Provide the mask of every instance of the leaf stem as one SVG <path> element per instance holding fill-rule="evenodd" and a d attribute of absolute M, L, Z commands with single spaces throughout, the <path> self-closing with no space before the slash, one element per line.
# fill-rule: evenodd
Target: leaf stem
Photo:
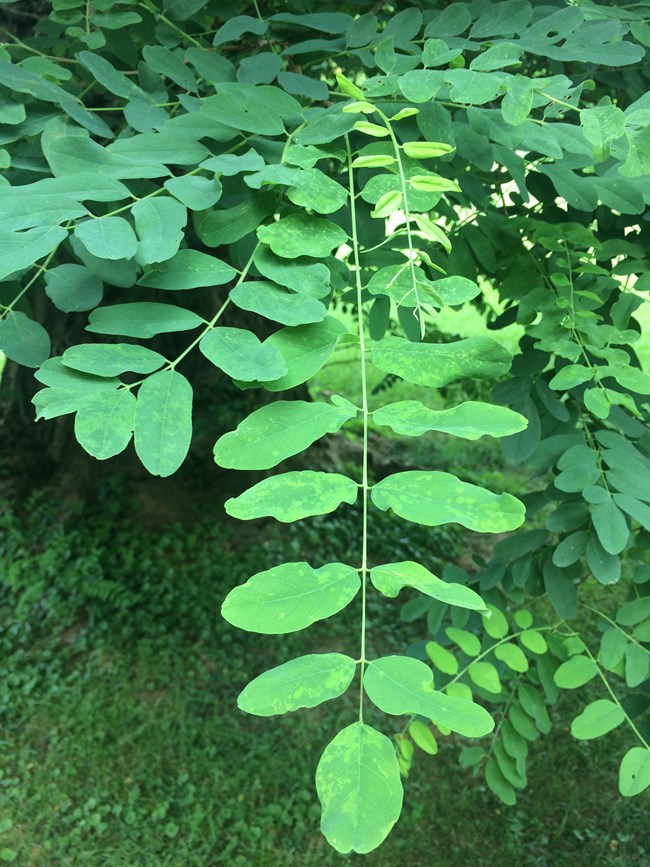
<path fill-rule="evenodd" d="M 585 651 L 589 658 L 593 661 L 597 668 L 598 674 L 614 703 L 622 709 L 626 721 L 636 736 L 646 749 L 650 750 L 650 745 L 645 739 L 632 720 L 621 703 L 611 687 L 607 678 L 604 674 L 598 662 L 585 643 Z"/>
<path fill-rule="evenodd" d="M 415 249 L 411 230 L 411 219 L 408 201 L 407 185 L 401 155 L 400 147 L 389 119 L 379 108 L 375 107 L 378 114 L 387 128 L 395 153 L 402 194 L 402 206 L 406 222 L 406 231 L 408 247 L 411 254 Z M 424 338 L 424 321 L 422 313 L 413 258 L 409 255 L 408 262 L 416 305 L 414 310 L 414 314 L 419 322 L 421 337 Z"/>
<path fill-rule="evenodd" d="M 348 135 L 346 138 L 346 149 L 348 160 L 348 170 L 351 216 L 352 246 L 354 261 L 355 281 L 358 313 L 362 408 L 363 430 L 362 441 L 363 445 L 362 466 L 362 558 L 361 562 L 362 604 L 361 620 L 359 722 L 363 722 L 364 682 L 366 659 L 366 608 L 368 565 L 368 501 L 369 495 L 368 472 L 368 429 L 369 425 L 368 394 L 366 370 L 366 349 L 363 316 L 363 307 L 360 259 L 356 217 L 356 203 L 354 185 L 354 174 L 352 166 L 352 154 Z"/>

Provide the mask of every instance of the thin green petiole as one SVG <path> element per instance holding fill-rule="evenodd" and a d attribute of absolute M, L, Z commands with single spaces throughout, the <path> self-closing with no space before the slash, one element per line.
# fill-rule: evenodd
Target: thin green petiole
<path fill-rule="evenodd" d="M 352 232 L 352 248 L 353 252 L 358 313 L 361 380 L 363 432 L 362 480 L 360 486 L 362 490 L 362 555 L 360 572 L 362 597 L 360 654 L 360 676 L 359 721 L 363 723 L 364 679 L 366 661 L 366 599 L 367 593 L 368 559 L 367 543 L 369 486 L 368 481 L 368 428 L 369 424 L 368 397 L 366 370 L 366 351 L 364 327 L 363 323 L 361 271 L 359 256 L 359 245 L 356 220 L 356 201 L 354 191 L 354 175 L 352 167 L 352 154 L 348 137 L 346 136 Z"/>

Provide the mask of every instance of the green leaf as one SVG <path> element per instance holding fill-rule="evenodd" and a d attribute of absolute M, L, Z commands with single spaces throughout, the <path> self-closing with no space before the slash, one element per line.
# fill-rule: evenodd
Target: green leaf
<path fill-rule="evenodd" d="M 245 329 L 218 327 L 207 332 L 200 341 L 199 348 L 203 355 L 212 363 L 234 379 L 257 381 L 275 380 L 287 373 L 287 365 L 279 351 L 269 344 L 262 344 L 255 334 Z"/>
<path fill-rule="evenodd" d="M 50 338 L 43 326 L 31 319 L 25 313 L 13 311 L 6 312 L 0 323 L 0 349 L 8 358 L 17 363 L 28 367 L 37 368 L 48 358 L 51 348 Z"/>
<path fill-rule="evenodd" d="M 403 142 L 402 148 L 407 156 L 416 159 L 436 158 L 447 155 L 454 152 L 455 147 L 446 143 L 440 142 L 419 141 Z"/>
<path fill-rule="evenodd" d="M 520 648 L 516 645 L 510 643 L 506 643 L 496 647 L 494 653 L 496 658 L 505 663 L 508 667 L 514 671 L 523 673 L 528 670 L 529 666 L 528 659 Z"/>
<path fill-rule="evenodd" d="M 164 186 L 172 195 L 188 208 L 192 210 L 203 210 L 211 208 L 218 202 L 222 194 L 222 186 L 216 178 L 212 179 L 201 176 L 179 176 L 165 181 Z"/>
<path fill-rule="evenodd" d="M 370 577 L 373 584 L 383 595 L 392 598 L 397 596 L 403 587 L 410 586 L 424 594 L 447 604 L 478 611 L 486 611 L 486 605 L 478 594 L 470 588 L 460 584 L 445 581 L 435 576 L 423 566 L 413 561 L 404 561 L 375 567 L 370 572 Z"/>
<path fill-rule="evenodd" d="M 426 652 L 433 665 L 445 674 L 453 675 L 457 673 L 459 669 L 458 661 L 455 655 L 450 651 L 436 642 L 428 641 L 425 646 Z"/>
<path fill-rule="evenodd" d="M 368 291 L 374 295 L 385 295 L 393 299 L 398 306 L 411 307 L 419 307 L 422 303 L 431 304 L 432 299 L 429 293 L 432 284 L 426 279 L 423 270 L 404 261 L 404 264 L 392 265 L 380 269 L 374 273 L 368 284 Z M 438 301 L 437 296 L 433 295 L 433 300 Z"/>
<path fill-rule="evenodd" d="M 519 685 L 519 699 L 523 708 L 535 722 L 538 729 L 544 734 L 548 734 L 551 729 L 551 723 L 543 696 L 532 684 L 522 681 Z"/>
<path fill-rule="evenodd" d="M 587 705 L 579 716 L 574 719 L 571 724 L 571 732 L 574 737 L 580 740 L 589 740 L 597 738 L 611 731 L 623 722 L 625 718 L 625 714 L 620 704 L 607 700 L 596 700 Z"/>
<path fill-rule="evenodd" d="M 135 259 L 143 266 L 171 259 L 177 252 L 184 235 L 183 230 L 187 221 L 187 211 L 184 205 L 170 196 L 160 196 L 137 201 L 132 209 L 136 230 L 139 240 Z"/>
<path fill-rule="evenodd" d="M 512 76 L 505 82 L 507 89 L 502 101 L 501 110 L 504 121 L 510 125 L 517 126 L 524 123 L 530 114 L 534 93 L 535 82 L 521 76 Z"/>
<path fill-rule="evenodd" d="M 615 140 L 625 135 L 626 131 L 626 120 L 624 112 L 615 105 L 604 105 L 580 110 L 580 122 L 586 138 L 593 146 L 593 157 L 596 162 L 604 162 L 610 157 L 612 145 Z"/>
<path fill-rule="evenodd" d="M 178 251 L 173 257 L 149 270 L 139 281 L 139 285 L 154 288 L 170 290 L 185 290 L 204 287 L 221 285 L 233 279 L 237 273 L 234 268 L 217 258 L 208 254 L 196 250 L 184 249 Z"/>
<path fill-rule="evenodd" d="M 85 373 L 105 377 L 114 377 L 128 371 L 145 374 L 151 374 L 166 363 L 166 359 L 160 354 L 140 345 L 120 343 L 116 344 L 96 344 L 92 343 L 74 346 L 66 350 L 61 358 L 61 362 L 67 367 Z"/>
<path fill-rule="evenodd" d="M 624 550 L 628 541 L 630 533 L 625 517 L 611 497 L 604 502 L 597 504 L 592 508 L 591 519 L 601 545 L 609 554 L 617 554 Z"/>
<path fill-rule="evenodd" d="M 629 643 L 625 650 L 625 678 L 627 686 L 631 688 L 635 688 L 641 684 L 647 679 L 650 672 L 650 654 L 647 649 L 640 645 Z"/>
<path fill-rule="evenodd" d="M 570 620 L 576 616 L 577 610 L 577 588 L 573 581 L 564 571 L 549 560 L 544 566 L 543 573 L 545 588 L 552 606 L 560 617 Z"/>
<path fill-rule="evenodd" d="M 569 364 L 561 369 L 552 379 L 549 384 L 552 389 L 565 391 L 589 381 L 593 379 L 593 370 L 579 364 Z"/>
<path fill-rule="evenodd" d="M 227 595 L 222 607 L 222 615 L 229 623 L 243 630 L 265 634 L 285 634 L 303 629 L 342 610 L 356 595 L 360 586 L 360 579 L 357 571 L 342 563 L 331 563 L 314 570 L 307 562 L 281 564 L 251 577 L 245 584 L 235 588 Z"/>
<path fill-rule="evenodd" d="M 506 76 L 498 72 L 479 72 L 472 70 L 459 68 L 461 69 L 452 69 L 444 73 L 445 80 L 451 85 L 450 95 L 451 101 L 473 105 L 483 105 L 496 97 Z"/>
<path fill-rule="evenodd" d="M 214 172 L 218 175 L 233 176 L 245 172 L 254 172 L 262 170 L 265 166 L 265 162 L 262 156 L 253 148 L 249 148 L 249 150 L 241 154 L 235 154 L 225 153 L 215 157 L 212 157 L 201 163 L 200 167 L 206 170 Z"/>
<path fill-rule="evenodd" d="M 362 722 L 355 722 L 337 734 L 326 748 L 320 760 L 316 774 L 317 793 L 322 805 L 321 829 L 327 840 L 339 853 L 346 854 L 353 851 L 363 854 L 371 851 L 381 844 L 400 816 L 403 795 L 399 766 L 392 741 Z"/>
<path fill-rule="evenodd" d="M 95 333 L 134 337 L 147 338 L 160 334 L 195 329 L 204 321 L 196 314 L 189 310 L 169 304 L 153 302 L 134 302 L 97 308 L 91 312 L 86 330 Z"/>
<path fill-rule="evenodd" d="M 339 104 L 320 110 L 311 112 L 302 129 L 297 131 L 294 138 L 295 142 L 303 146 L 328 144 L 351 130 L 355 122 L 355 115 L 343 113 L 345 107 Z"/>
<path fill-rule="evenodd" d="M 426 753 L 430 755 L 436 755 L 438 752 L 438 746 L 434 735 L 430 728 L 419 720 L 415 720 L 409 724 L 409 734 L 416 745 Z"/>
<path fill-rule="evenodd" d="M 446 523 L 457 523 L 475 531 L 500 533 L 515 529 L 523 523 L 525 512 L 523 504 L 508 493 L 499 495 L 462 481 L 450 474 L 441 472 L 406 471 L 388 476 L 372 487 L 372 503 L 385 512 L 389 507 L 401 518 L 428 526 L 436 526 Z"/>
<path fill-rule="evenodd" d="M 302 708 L 311 708 L 343 694 L 350 685 L 356 670 L 356 663 L 352 658 L 338 653 L 306 654 L 263 673 L 250 682 L 239 695 L 237 701 L 240 710 L 259 716 L 269 716 L 290 712 Z"/>
<path fill-rule="evenodd" d="M 633 626 L 641 622 L 650 616 L 650 597 L 640 597 L 632 600 L 626 603 L 618 609 L 616 616 L 616 620 L 620 625 L 627 626 Z"/>
<path fill-rule="evenodd" d="M 377 154 L 378 155 L 365 155 L 357 157 L 353 160 L 351 164 L 353 168 L 368 168 L 385 167 L 393 165 L 396 161 L 395 157 Z"/>
<path fill-rule="evenodd" d="M 365 673 L 364 688 L 369 698 L 378 708 L 386 713 L 399 716 L 414 713 L 430 718 L 436 725 L 440 725 L 467 737 L 477 738 L 487 735 L 494 727 L 494 721 L 486 709 L 471 701 L 455 698 L 433 689 L 433 679 L 431 671 L 426 664 L 413 658 L 398 656 L 387 656 L 370 662 Z"/>
<path fill-rule="evenodd" d="M 230 293 L 230 298 L 240 309 L 249 310 L 274 321 L 287 325 L 293 326 L 321 322 L 327 314 L 327 309 L 325 305 L 316 299 L 307 296 L 285 291 L 271 283 L 255 282 L 244 282 L 233 288 Z"/>
<path fill-rule="evenodd" d="M 585 408 L 597 418 L 602 419 L 608 418 L 611 408 L 611 404 L 607 392 L 603 389 L 599 387 L 587 389 L 584 393 L 583 398 Z"/>
<path fill-rule="evenodd" d="M 192 387 L 183 375 L 174 370 L 156 372 L 147 378 L 138 391 L 134 433 L 136 453 L 150 474 L 166 477 L 174 473 L 183 462 L 189 450 L 192 431 Z"/>
<path fill-rule="evenodd" d="M 184 90 L 197 91 L 197 82 L 191 70 L 176 53 L 160 45 L 145 45 L 142 50 L 143 60 L 153 71 L 171 80 Z"/>
<path fill-rule="evenodd" d="M 328 214 L 336 212 L 347 202 L 348 194 L 346 189 L 319 169 L 312 168 L 302 170 L 296 173 L 291 186 L 287 192 L 287 197 L 295 204 L 301 207 L 311 209 L 321 214 Z"/>
<path fill-rule="evenodd" d="M 491 663 L 483 661 L 472 662 L 468 670 L 470 678 L 476 686 L 490 693 L 497 695 L 501 693 L 502 688 L 497 670 Z"/>
<path fill-rule="evenodd" d="M 213 46 L 218 47 L 229 42 L 238 40 L 245 33 L 251 33 L 261 37 L 268 30 L 268 22 L 246 15 L 230 16 L 226 21 L 215 33 L 213 40 Z"/>
<path fill-rule="evenodd" d="M 509 626 L 508 621 L 504 613 L 494 605 L 490 604 L 488 605 L 489 615 L 482 615 L 482 620 L 483 626 L 487 634 L 494 639 L 499 640 L 507 635 L 509 630 Z"/>
<path fill-rule="evenodd" d="M 650 749 L 639 747 L 633 747 L 626 754 L 621 762 L 619 774 L 619 792 L 625 797 L 631 797 L 644 791 L 650 784 Z"/>
<path fill-rule="evenodd" d="M 46 293 L 57 308 L 63 312 L 78 312 L 92 309 L 101 303 L 103 295 L 103 285 L 101 280 L 84 266 L 76 264 L 63 264 L 48 270 L 44 273 Z"/>
<path fill-rule="evenodd" d="M 261 470 L 271 468 L 287 458 L 302 451 L 325 434 L 338 431 L 345 422 L 356 415 L 356 408 L 349 406 L 334 406 L 324 403 L 300 401 L 276 401 L 255 411 L 240 423 L 236 431 L 224 434 L 217 442 L 214 449 L 215 461 L 224 468 Z"/>
<path fill-rule="evenodd" d="M 347 240 L 347 233 L 339 226 L 328 220 L 303 214 L 291 214 L 276 222 L 258 227 L 257 234 L 260 241 L 269 245 L 274 253 L 280 257 L 293 259 L 302 256 L 317 258 L 326 258 L 334 248 L 338 247 Z"/>
<path fill-rule="evenodd" d="M 569 566 L 578 561 L 583 554 L 588 540 L 588 533 L 584 530 L 579 530 L 566 537 L 556 546 L 552 556 L 552 560 L 553 564 L 561 568 Z"/>
<path fill-rule="evenodd" d="M 508 806 L 513 806 L 516 802 L 516 796 L 515 791 L 511 784 L 505 778 L 497 763 L 493 758 L 486 763 L 485 774 L 486 781 L 490 789 L 502 802 Z"/>
<path fill-rule="evenodd" d="M 238 204 L 230 208 L 210 210 L 195 217 L 196 231 L 201 241 L 209 247 L 220 247 L 225 244 L 231 244 L 252 233 L 273 210 L 277 197 L 272 193 L 258 191 L 249 195 Z"/>
<path fill-rule="evenodd" d="M 437 411 L 425 407 L 419 400 L 397 401 L 374 411 L 372 418 L 376 425 L 391 427 L 397 433 L 404 436 L 420 436 L 429 431 L 439 431 L 470 440 L 475 440 L 485 435 L 496 437 L 507 436 L 523 430 L 528 422 L 522 415 L 505 407 L 474 401 L 468 401 L 450 409 Z"/>
<path fill-rule="evenodd" d="M 477 285 L 463 277 L 451 277 L 441 281 L 436 281 L 435 288 L 444 303 L 449 305 L 458 304 L 475 297 L 480 291 Z M 413 217 L 420 231 L 429 240 L 441 244 L 449 254 L 452 248 L 451 242 L 443 230 L 436 225 L 433 221 L 424 215 L 416 214 Z M 388 193 L 384 195 L 395 195 L 395 193 Z M 442 288 L 444 295 L 440 292 Z"/>
<path fill-rule="evenodd" d="M 104 391 L 88 397 L 79 408 L 76 415 L 74 429 L 75 436 L 82 447 L 90 454 L 100 460 L 105 460 L 122 452 L 130 442 L 135 422 L 136 398 L 127 388 L 115 391 Z"/>
<path fill-rule="evenodd" d="M 387 192 L 380 196 L 373 211 L 371 213 L 372 218 L 385 219 L 391 215 L 400 208 L 403 200 L 403 196 L 401 192 L 396 190 Z"/>
<path fill-rule="evenodd" d="M 123 217 L 108 216 L 86 220 L 77 224 L 74 231 L 75 235 L 88 251 L 93 255 L 103 259 L 129 259 L 135 256 L 138 246 L 138 241 L 131 225 Z"/>
<path fill-rule="evenodd" d="M 220 123 L 240 131 L 255 133 L 266 136 L 284 135 L 284 126 L 283 119 L 301 118 L 301 105 L 295 99 L 276 87 L 264 85 L 260 86 L 237 85 L 223 82 L 220 86 L 221 93 L 202 99 L 202 112 Z"/>
<path fill-rule="evenodd" d="M 21 232 L 15 232 L 0 230 L 0 281 L 12 274 L 33 266 L 40 259 L 46 256 L 58 247 L 67 235 L 67 230 L 57 226 L 44 226 Z"/>
<path fill-rule="evenodd" d="M 540 655 L 546 653 L 548 649 L 547 642 L 541 633 L 535 630 L 524 630 L 519 636 L 520 641 L 527 649 L 536 654 Z"/>
<path fill-rule="evenodd" d="M 626 634 L 616 628 L 611 628 L 604 633 L 601 639 L 601 644 L 599 654 L 599 659 L 603 667 L 610 671 L 614 671 L 622 660 L 628 643 L 628 638 Z"/>
<path fill-rule="evenodd" d="M 95 114 L 87 111 L 80 101 L 62 88 L 48 81 L 40 75 L 23 68 L 4 59 L 0 59 L 0 83 L 13 92 L 27 93 L 40 100 L 56 104 L 70 117 L 82 126 L 99 136 L 112 139 L 113 134 L 109 126 Z"/>
<path fill-rule="evenodd" d="M 311 516 L 329 513 L 337 509 L 343 502 L 352 504 L 357 500 L 358 486 L 352 479 L 337 473 L 310 471 L 295 471 L 267 478 L 250 488 L 239 496 L 226 501 L 225 509 L 228 514 L 241 520 L 248 520 L 269 516 L 286 523 L 296 521 Z"/>
<path fill-rule="evenodd" d="M 33 227 L 50 228 L 76 218 L 89 215 L 88 209 L 79 203 L 80 198 L 93 198 L 93 191 L 84 196 L 78 188 L 84 184 L 72 184 L 68 187 L 63 179 L 48 178 L 34 183 L 14 186 L 3 186 L 3 207 L 0 216 L 0 228 L 8 230 L 12 233 Z M 8 168 L 8 163 L 2 168 Z M 56 183 L 63 180 L 63 184 Z"/>
<path fill-rule="evenodd" d="M 519 704 L 513 704 L 510 709 L 509 714 L 509 718 L 513 728 L 517 734 L 529 741 L 534 741 L 540 736 L 532 719 Z"/>
<path fill-rule="evenodd" d="M 330 292 L 330 272 L 326 265 L 306 259 L 285 260 L 274 255 L 267 246 L 260 245 L 254 255 L 254 264 L 263 276 L 300 294 L 318 299 L 327 296 Z"/>
<path fill-rule="evenodd" d="M 364 134 L 379 138 L 389 136 L 389 130 L 384 126 L 366 121 L 357 121 L 354 125 L 353 129 Z"/>
<path fill-rule="evenodd" d="M 110 93 L 128 100 L 138 98 L 144 101 L 150 98 L 133 80 L 119 71 L 104 57 L 89 51 L 81 51 L 75 55 L 81 65 L 88 69 L 98 82 L 106 88 Z"/>
<path fill-rule="evenodd" d="M 267 390 L 276 392 L 288 390 L 306 381 L 322 368 L 326 361 L 333 353 L 339 341 L 348 335 L 346 327 L 337 319 L 327 315 L 322 322 L 280 329 L 265 340 L 263 345 L 277 351 L 286 363 L 287 372 L 277 379 L 264 381 L 264 385 Z"/>
<path fill-rule="evenodd" d="M 482 72 L 489 72 L 493 70 L 520 64 L 520 59 L 523 49 L 521 46 L 510 43 L 498 43 L 490 47 L 485 51 L 477 55 L 472 61 L 470 65 L 470 69 Z"/>
<path fill-rule="evenodd" d="M 565 662 L 561 664 L 554 674 L 554 680 L 556 685 L 564 689 L 572 689 L 580 687 L 592 680 L 598 674 L 598 666 L 593 660 L 583 655 L 575 655 Z"/>
<path fill-rule="evenodd" d="M 451 191 L 460 192 L 461 188 L 455 181 L 439 176 L 432 174 L 412 175 L 408 180 L 411 187 L 416 190 L 426 192 L 439 193 Z"/>
<path fill-rule="evenodd" d="M 510 368 L 512 356 L 500 343 L 488 337 L 474 337 L 446 344 L 415 344 L 403 338 L 388 336 L 378 342 L 371 352 L 371 362 L 383 372 L 396 374 L 411 383 L 439 388 L 456 379 L 464 377 L 483 379 L 495 378 L 504 375 Z"/>
<path fill-rule="evenodd" d="M 337 73 L 335 77 L 340 90 L 346 95 L 351 97 L 356 100 L 364 100 L 364 92 L 359 88 L 343 74 Z"/>
<path fill-rule="evenodd" d="M 605 550 L 597 539 L 590 536 L 587 542 L 585 551 L 587 563 L 597 580 L 602 584 L 606 585 L 615 583 L 620 579 L 621 573 L 621 563 L 620 558 L 616 555 L 612 555 Z M 601 487 L 596 490 L 603 490 Z"/>
<path fill-rule="evenodd" d="M 474 657 L 478 656 L 481 652 L 482 647 L 480 639 L 472 632 L 452 626 L 445 629 L 445 633 L 449 639 L 459 646 L 462 652 L 469 656 Z"/>

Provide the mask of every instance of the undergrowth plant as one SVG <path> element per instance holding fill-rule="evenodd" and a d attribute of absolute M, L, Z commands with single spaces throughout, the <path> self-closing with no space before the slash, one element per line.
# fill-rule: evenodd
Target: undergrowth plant
<path fill-rule="evenodd" d="M 600 676 L 605 694 L 571 723 L 576 738 L 598 737 L 625 721 L 634 742 L 620 764 L 620 792 L 632 796 L 650 785 L 647 709 L 650 479 L 647 421 L 650 380 L 633 348 L 642 335 L 637 314 L 647 292 L 645 204 L 650 197 L 644 6 L 503 2 L 392 4 L 245 4 L 176 0 L 113 3 L 58 0 L 26 36 L 10 28 L 0 57 L 2 186 L 0 347 L 11 361 L 35 369 L 37 419 L 72 415 L 79 445 L 101 461 L 133 446 L 150 474 L 169 477 L 185 461 L 191 442 L 193 389 L 186 364 L 196 351 L 242 389 L 263 389 L 272 396 L 214 444 L 214 459 L 222 469 L 270 471 L 329 433 L 361 428 L 361 474 L 302 469 L 270 474 L 225 504 L 233 518 L 294 522 L 360 502 L 358 546 L 342 563 L 288 562 L 258 573 L 228 594 L 221 609 L 227 621 L 245 631 L 276 635 L 301 630 L 355 602 L 359 627 L 347 653 L 313 653 L 290 660 L 250 681 L 238 698 L 241 710 L 261 716 L 285 713 L 342 696 L 356 679 L 358 709 L 324 750 L 315 775 L 325 837 L 338 851 L 366 853 L 379 846 L 398 819 L 414 743 L 431 755 L 437 748 L 433 731 L 491 741 L 464 747 L 460 763 L 484 768 L 488 786 L 508 804 L 524 784 L 527 743 L 551 728 L 547 709 L 559 692 Z M 525 462 L 540 473 L 540 483 L 520 500 L 428 466 L 370 479 L 370 430 L 380 435 L 501 438 L 507 459 Z M 489 562 L 476 555 L 473 574 L 449 563 L 440 577 L 414 559 L 380 562 L 367 542 L 376 510 L 429 527 L 455 522 L 476 533 L 517 534 L 500 539 Z M 370 594 L 395 598 L 405 586 L 420 592 L 430 638 L 405 655 L 369 656 L 367 611 Z M 305 384 L 343 348 L 354 348 L 357 372 L 348 392 L 319 401 L 281 396 Z M 495 333 L 445 340 L 436 328 L 440 310 L 476 304 Z M 434 410 L 432 391 L 461 380 L 496 381 L 492 402 L 471 400 Z M 381 406 L 370 412 L 368 374 L 371 369 L 416 387 L 418 398 L 392 401 L 390 385 Z M 623 584 L 627 589 L 602 610 L 589 602 L 590 575 L 602 585 Z M 498 331 L 515 322 L 520 328 L 520 352 L 513 359 Z M 182 350 L 165 355 L 158 336 L 186 334 Z M 391 723 L 377 713 L 408 718 L 394 748 Z M 87 316 L 87 340 L 68 337 Z M 355 311 L 353 330 L 340 313 L 342 303 Z M 599 649 L 594 650 L 594 622 L 605 625 Z M 486 300 L 488 283 L 499 294 L 498 310 Z M 620 674 L 638 695 L 621 697 Z"/>

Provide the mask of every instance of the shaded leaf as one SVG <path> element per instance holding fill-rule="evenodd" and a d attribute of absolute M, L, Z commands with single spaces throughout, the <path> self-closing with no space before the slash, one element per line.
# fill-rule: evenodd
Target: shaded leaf
<path fill-rule="evenodd" d="M 207 332 L 199 342 L 199 349 L 208 360 L 234 379 L 267 381 L 277 379 L 287 373 L 287 365 L 279 351 L 273 346 L 261 343 L 253 333 L 245 329 L 224 327 L 216 327 Z"/>
<path fill-rule="evenodd" d="M 155 373 L 148 377 L 140 387 L 137 397 L 134 436 L 136 453 L 150 474 L 166 477 L 174 473 L 183 462 L 189 449 L 192 432 L 192 388 L 186 378 L 175 370 L 168 370 Z"/>
<path fill-rule="evenodd" d="M 85 450 L 99 460 L 105 460 L 122 452 L 130 442 L 135 423 L 136 397 L 127 389 L 105 391 L 89 396 L 79 408 L 76 415 L 74 429 L 75 437 Z"/>

